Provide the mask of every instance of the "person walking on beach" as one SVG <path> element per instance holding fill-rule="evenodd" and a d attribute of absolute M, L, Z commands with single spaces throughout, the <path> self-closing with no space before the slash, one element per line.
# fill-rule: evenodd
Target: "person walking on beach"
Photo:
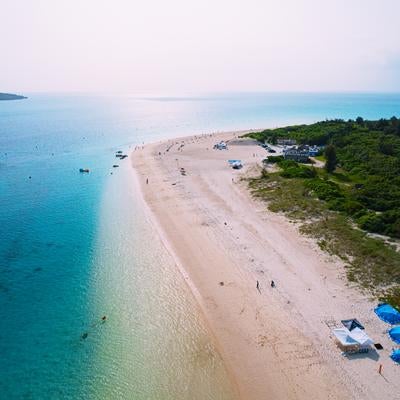
<path fill-rule="evenodd" d="M 275 287 L 275 283 L 272 279 L 271 281 L 271 287 L 274 288 Z"/>
<path fill-rule="evenodd" d="M 256 285 L 256 289 L 261 293 L 259 282 L 257 279 Z"/>
<path fill-rule="evenodd" d="M 146 184 L 148 184 L 148 178 L 146 178 Z"/>

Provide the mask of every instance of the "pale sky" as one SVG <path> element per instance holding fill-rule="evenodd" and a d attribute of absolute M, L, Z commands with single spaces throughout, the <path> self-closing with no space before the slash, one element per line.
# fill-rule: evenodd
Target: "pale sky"
<path fill-rule="evenodd" d="M 400 0 L 107 0 L 0 0 L 0 92 L 61 92 L 150 93 L 164 94 L 240 91 L 400 91 Z"/>

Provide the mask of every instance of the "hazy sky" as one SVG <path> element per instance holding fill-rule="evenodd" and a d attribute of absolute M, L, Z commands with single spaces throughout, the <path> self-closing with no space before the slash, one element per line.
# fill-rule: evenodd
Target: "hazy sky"
<path fill-rule="evenodd" d="M 178 93 L 220 91 L 400 91 L 400 0 L 108 0 L 0 0 L 0 91 L 17 92 L 42 91 L 87 91 L 142 93 Z"/>

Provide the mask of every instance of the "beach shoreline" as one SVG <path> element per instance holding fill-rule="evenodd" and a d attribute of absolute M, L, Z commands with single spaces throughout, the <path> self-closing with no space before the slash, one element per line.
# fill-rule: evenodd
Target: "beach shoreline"
<path fill-rule="evenodd" d="M 134 174 L 150 219 L 198 302 L 240 398 L 247 399 L 296 399 L 381 398 L 384 392 L 389 400 L 397 387 L 394 382 L 396 376 L 394 370 L 387 360 L 382 360 L 388 378 L 383 384 L 375 369 L 378 360 L 370 358 L 359 359 L 351 364 L 340 353 L 330 336 L 331 329 L 343 318 L 359 317 L 367 324 L 371 337 L 382 330 L 382 325 L 370 313 L 373 304 L 353 288 L 347 288 L 342 265 L 319 250 L 315 243 L 301 236 L 294 225 L 281 216 L 266 211 L 264 205 L 252 199 L 242 178 L 258 172 L 265 153 L 257 144 L 228 144 L 229 150 L 213 150 L 213 144 L 221 140 L 236 140 L 241 132 L 189 136 L 136 147 L 131 157 Z M 226 162 L 228 158 L 243 160 L 243 171 L 233 171 Z M 270 288 L 271 279 L 277 282 L 277 288 Z"/>
<path fill-rule="evenodd" d="M 191 279 L 187 271 L 183 265 L 178 254 L 173 247 L 164 230 L 160 223 L 154 210 L 146 200 L 143 183 L 140 178 L 140 174 L 136 167 L 133 167 L 133 175 L 134 185 L 138 188 L 140 188 L 139 193 L 147 220 L 151 224 L 157 233 L 162 244 L 166 250 L 172 257 L 178 270 L 198 305 L 198 309 L 201 314 L 202 319 L 206 324 L 208 328 L 208 334 L 210 339 L 220 355 L 221 355 L 221 351 L 218 339 L 214 333 L 210 325 L 202 303 L 203 303 L 203 297 L 198 289 Z M 237 383 L 232 372 L 227 364 L 223 363 L 231 385 L 231 389 L 235 394 L 234 400 L 239 399 Z M 157 145 L 155 143 L 151 145 Z"/>

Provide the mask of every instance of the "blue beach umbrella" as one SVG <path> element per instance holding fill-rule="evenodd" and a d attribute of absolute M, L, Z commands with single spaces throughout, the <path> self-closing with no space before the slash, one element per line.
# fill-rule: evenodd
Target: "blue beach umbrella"
<path fill-rule="evenodd" d="M 374 311 L 378 316 L 383 321 L 393 325 L 396 324 L 400 324 L 400 312 L 395 309 L 395 308 L 388 304 L 382 304 L 374 309 Z"/>
<path fill-rule="evenodd" d="M 393 351 L 390 357 L 391 357 L 391 359 L 397 363 L 400 363 L 400 349 L 397 349 Z"/>
<path fill-rule="evenodd" d="M 400 326 L 399 326 L 392 328 L 388 333 L 392 340 L 397 343 L 400 344 Z"/>

